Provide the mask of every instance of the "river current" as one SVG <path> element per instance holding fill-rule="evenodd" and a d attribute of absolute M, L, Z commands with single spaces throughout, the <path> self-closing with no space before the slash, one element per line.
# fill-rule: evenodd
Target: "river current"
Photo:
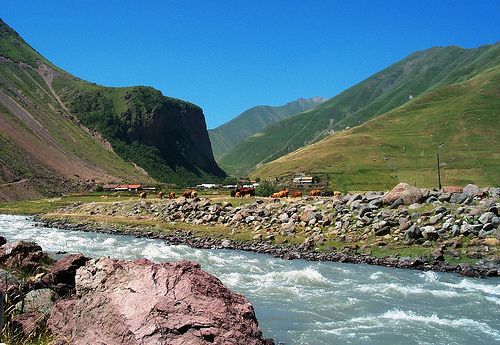
<path fill-rule="evenodd" d="M 172 261 L 187 259 L 199 262 L 203 269 L 215 275 L 229 288 L 246 296 L 254 306 L 259 324 L 265 336 L 286 344 L 500 344 L 500 278 L 472 279 L 453 274 L 405 270 L 375 266 L 294 260 L 288 261 L 261 254 L 230 250 L 210 250 L 168 245 L 163 241 L 128 236 L 81 232 L 38 227 L 31 217 L 0 215 L 0 234 L 10 240 L 28 240 L 38 242 L 46 252 L 66 251 L 70 253 L 80 252 L 93 257 L 105 256 L 130 259 L 144 257 L 156 262 Z"/>

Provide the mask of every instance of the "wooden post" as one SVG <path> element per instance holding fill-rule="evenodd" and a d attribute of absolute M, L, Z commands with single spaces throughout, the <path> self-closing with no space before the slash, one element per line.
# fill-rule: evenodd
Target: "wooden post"
<path fill-rule="evenodd" d="M 441 183 L 440 166 L 440 162 L 439 153 L 437 153 L 437 164 L 438 180 L 438 185 L 440 191 L 442 187 Z"/>

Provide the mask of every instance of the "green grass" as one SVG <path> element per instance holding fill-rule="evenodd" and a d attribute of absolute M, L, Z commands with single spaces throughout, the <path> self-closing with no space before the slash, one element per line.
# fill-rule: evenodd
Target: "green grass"
<path fill-rule="evenodd" d="M 466 80 L 500 64 L 500 43 L 492 46 L 485 46 L 474 49 L 464 49 L 457 47 L 434 48 L 415 53 L 343 92 L 312 110 L 287 118 L 272 125 L 261 131 L 258 136 L 253 136 L 241 142 L 223 156 L 218 162 L 230 174 L 243 177 L 261 164 L 269 162 L 307 145 L 316 142 L 329 135 L 331 131 L 340 132 L 348 126 L 354 127 L 408 102 L 410 95 L 416 97 L 437 88 Z"/>
<path fill-rule="evenodd" d="M 442 178 L 442 185 L 463 185 L 474 183 L 485 186 L 496 186 L 500 184 L 500 133 L 497 129 L 500 115 L 500 68 L 497 67 L 484 72 L 465 82 L 445 86 L 429 92 L 396 109 L 353 129 L 329 136 L 321 141 L 282 157 L 255 170 L 251 175 L 263 178 L 278 176 L 292 176 L 299 172 L 328 175 L 331 188 L 338 190 L 387 190 L 402 181 L 428 188 L 437 187 L 436 153 L 440 155 Z"/>

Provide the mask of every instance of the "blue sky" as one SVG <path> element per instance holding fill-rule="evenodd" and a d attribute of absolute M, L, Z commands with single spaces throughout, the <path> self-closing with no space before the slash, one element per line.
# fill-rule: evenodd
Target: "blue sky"
<path fill-rule="evenodd" d="M 0 16 L 39 52 L 60 67 L 81 78 L 107 86 L 149 85 L 159 89 L 166 95 L 190 101 L 204 108 L 209 129 L 222 124 L 246 109 L 259 104 L 279 105 L 298 98 L 316 96 L 331 97 L 413 52 L 435 46 L 457 45 L 469 48 L 500 41 L 500 1 L 443 1 L 439 0 L 425 1 L 354 1 L 236 0 L 122 1 L 106 0 L 38 1 L 2 0 Z"/>

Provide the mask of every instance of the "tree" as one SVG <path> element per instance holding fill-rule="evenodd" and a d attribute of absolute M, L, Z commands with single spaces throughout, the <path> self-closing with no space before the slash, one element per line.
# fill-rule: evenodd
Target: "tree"
<path fill-rule="evenodd" d="M 233 176 L 229 176 L 225 178 L 223 182 L 224 185 L 236 185 L 238 181 L 239 180 L 235 177 Z"/>

